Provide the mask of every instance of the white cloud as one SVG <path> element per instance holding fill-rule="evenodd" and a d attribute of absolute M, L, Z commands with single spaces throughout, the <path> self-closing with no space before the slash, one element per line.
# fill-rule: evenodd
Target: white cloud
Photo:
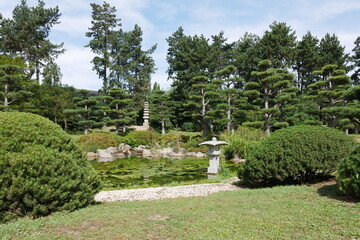
<path fill-rule="evenodd" d="M 88 48 L 80 47 L 74 45 L 66 46 L 67 51 L 63 54 L 58 57 L 57 62 L 59 64 L 63 74 L 62 82 L 71 86 L 81 89 L 86 89 L 97 90 L 101 88 L 102 84 L 101 80 L 97 77 L 96 73 L 92 70 L 92 66 L 90 62 L 94 56 Z"/>

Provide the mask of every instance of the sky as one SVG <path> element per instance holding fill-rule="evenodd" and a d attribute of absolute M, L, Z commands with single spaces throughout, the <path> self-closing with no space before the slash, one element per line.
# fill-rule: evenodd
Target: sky
<path fill-rule="evenodd" d="M 106 0 L 109 4 L 117 9 L 117 17 L 121 19 L 122 27 L 125 31 L 132 30 L 136 23 L 143 29 L 143 48 L 146 50 L 157 43 L 157 49 L 153 55 L 157 70 L 152 76 L 152 83 L 158 82 L 163 90 L 169 89 L 172 81 L 168 80 L 166 71 L 168 67 L 166 56 L 168 46 L 166 40 L 170 36 L 182 25 L 186 35 L 202 34 L 208 38 L 222 31 L 230 43 L 236 41 L 247 32 L 256 34 L 261 37 L 265 31 L 269 29 L 269 25 L 275 21 L 280 22 L 286 22 L 296 33 L 298 40 L 308 31 L 320 39 L 327 33 L 336 34 L 348 53 L 354 48 L 354 42 L 360 34 L 360 0 L 224 0 L 112 0 Z M 58 44 L 63 42 L 66 52 L 58 57 L 56 61 L 60 66 L 63 75 L 62 83 L 81 89 L 97 90 L 102 87 L 102 82 L 92 69 L 91 61 L 94 56 L 88 48 L 84 47 L 90 40 L 85 34 L 91 25 L 91 8 L 90 3 L 96 3 L 102 5 L 103 1 L 95 0 L 44 0 L 46 8 L 58 6 L 61 13 L 60 23 L 53 27 L 49 38 L 52 42 Z M 11 18 L 13 9 L 22 1 L 19 0 L 0 0 L 0 13 L 7 18 Z M 29 6 L 37 5 L 38 0 L 26 0 Z"/>

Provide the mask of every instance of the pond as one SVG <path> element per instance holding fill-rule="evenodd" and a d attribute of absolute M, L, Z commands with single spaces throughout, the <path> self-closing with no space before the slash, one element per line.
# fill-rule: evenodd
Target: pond
<path fill-rule="evenodd" d="M 150 159 L 137 157 L 131 158 L 117 159 L 111 162 L 103 162 L 91 161 L 91 163 L 102 179 L 105 189 L 119 189 L 135 187 L 143 187 L 160 186 L 175 182 L 182 182 L 202 180 L 207 179 L 206 171 L 209 164 L 208 158 L 197 158 L 175 159 L 162 158 L 158 159 Z"/>

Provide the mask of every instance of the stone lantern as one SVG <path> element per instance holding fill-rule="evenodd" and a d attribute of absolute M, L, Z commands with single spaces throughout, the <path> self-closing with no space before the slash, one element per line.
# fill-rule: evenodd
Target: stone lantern
<path fill-rule="evenodd" d="M 211 141 L 206 141 L 199 144 L 200 145 L 204 145 L 208 146 L 208 150 L 207 154 L 209 157 L 209 166 L 206 173 L 214 175 L 218 173 L 220 167 L 220 163 L 219 159 L 221 154 L 221 151 L 220 146 L 224 145 L 228 145 L 228 143 L 224 141 L 218 141 L 214 136 Z"/>

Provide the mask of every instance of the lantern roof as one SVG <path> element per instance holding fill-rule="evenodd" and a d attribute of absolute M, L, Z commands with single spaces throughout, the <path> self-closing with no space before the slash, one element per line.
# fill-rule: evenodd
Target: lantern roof
<path fill-rule="evenodd" d="M 224 145 L 228 145 L 228 143 L 224 141 L 219 141 L 215 138 L 217 137 L 213 137 L 211 141 L 206 141 L 199 144 L 200 145 L 206 145 L 215 146 Z"/>

